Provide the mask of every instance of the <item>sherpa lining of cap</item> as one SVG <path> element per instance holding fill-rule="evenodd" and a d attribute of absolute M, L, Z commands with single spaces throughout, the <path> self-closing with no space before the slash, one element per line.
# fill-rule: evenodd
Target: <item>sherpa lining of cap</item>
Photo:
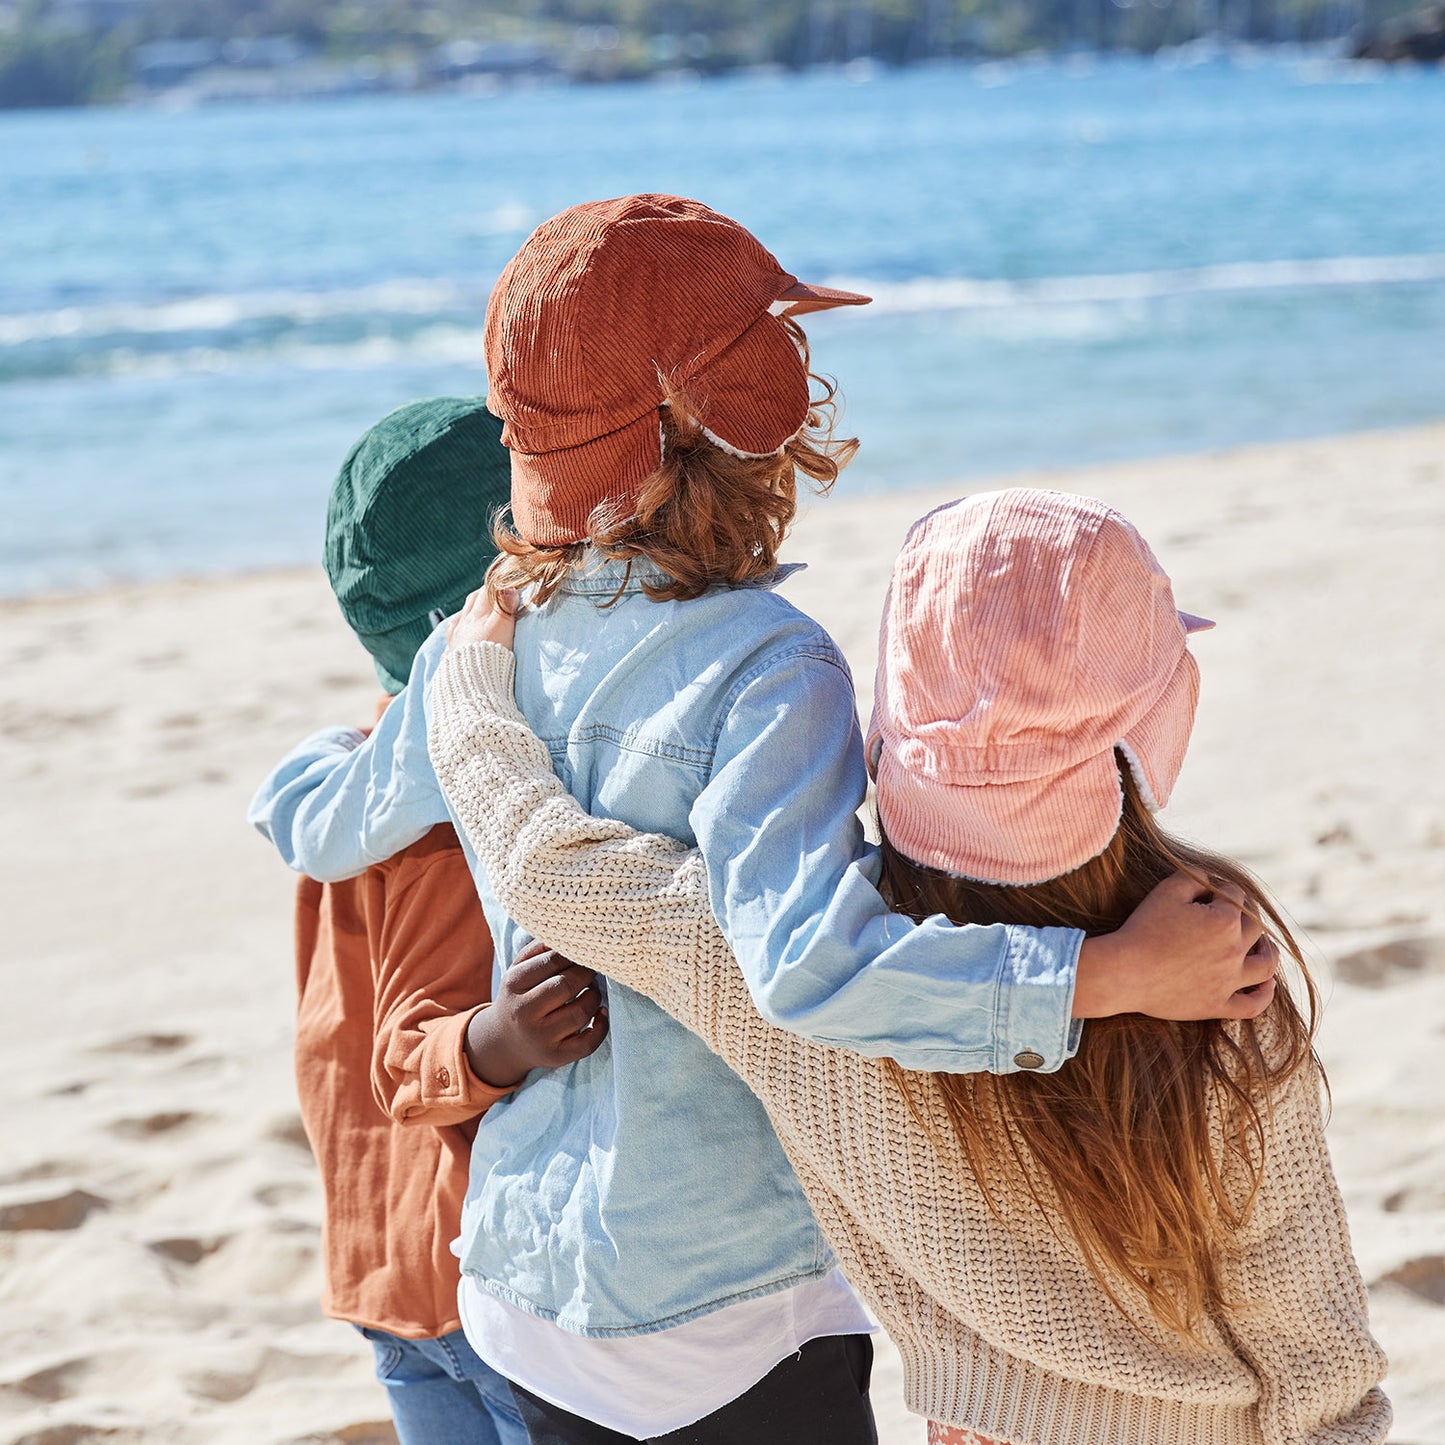
<path fill-rule="evenodd" d="M 1139 791 L 1141 799 L 1150 813 L 1159 813 L 1161 806 L 1154 794 L 1141 762 L 1134 749 L 1125 741 L 1121 739 L 1115 746 L 1125 757 L 1135 784 Z"/>
<path fill-rule="evenodd" d="M 800 434 L 803 428 L 796 432 L 775 450 L 764 453 L 755 453 L 742 450 L 729 443 L 709 428 L 699 422 L 699 428 L 710 443 L 726 453 L 742 460 L 765 460 L 782 455 L 790 441 Z M 659 419 L 659 431 L 662 454 L 666 454 L 666 431 Z M 670 401 L 665 398 L 658 405 L 659 412 L 662 408 L 670 407 Z"/>
<path fill-rule="evenodd" d="M 699 423 L 699 427 L 704 436 L 714 445 L 728 454 L 740 459 L 749 460 L 764 460 L 782 455 L 791 437 L 773 451 L 762 453 L 755 453 L 744 451 L 730 444 L 706 426 Z M 796 437 L 799 433 L 795 432 L 792 437 Z"/>

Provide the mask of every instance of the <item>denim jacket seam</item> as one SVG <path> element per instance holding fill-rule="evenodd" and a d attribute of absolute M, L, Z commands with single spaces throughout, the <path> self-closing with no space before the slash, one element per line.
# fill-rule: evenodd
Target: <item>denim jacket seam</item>
<path fill-rule="evenodd" d="M 823 1256 L 810 1268 L 793 1270 L 768 1281 L 716 1297 L 701 1304 L 655 1319 L 628 1325 L 590 1327 L 585 1330 L 574 1330 L 560 1323 L 561 1310 L 549 1310 L 515 1291 L 500 1281 L 463 1269 L 478 1285 L 514 1307 L 584 1338 L 634 1337 L 661 1332 L 736 1304 L 777 1293 L 810 1279 L 819 1278 L 833 1267 L 830 1247 L 825 1244 Z"/>
<path fill-rule="evenodd" d="M 1015 990 L 1004 986 L 1005 976 L 1012 977 L 1016 971 L 1013 966 L 1017 958 L 1017 932 L 1010 927 L 1006 934 L 1007 941 L 1003 964 L 996 973 L 994 982 L 995 1052 L 995 1071 L 1002 1074 L 1009 1071 L 1014 1051 L 1012 1006 Z"/>
<path fill-rule="evenodd" d="M 704 772 L 711 766 L 712 754 L 685 744 L 659 741 L 654 743 L 640 740 L 632 730 L 621 730 L 602 723 L 593 723 L 569 733 L 565 738 L 542 739 L 554 761 L 565 758 L 570 746 L 603 738 L 630 753 L 666 758 L 671 761 L 682 763 Z"/>
<path fill-rule="evenodd" d="M 744 691 L 774 668 L 798 658 L 809 658 L 835 667 L 843 676 L 852 691 L 853 683 L 850 671 L 835 645 L 817 637 L 771 654 L 752 668 L 742 673 L 723 700 L 719 710 L 709 752 L 709 762 L 715 759 L 722 733 L 731 712 Z"/>

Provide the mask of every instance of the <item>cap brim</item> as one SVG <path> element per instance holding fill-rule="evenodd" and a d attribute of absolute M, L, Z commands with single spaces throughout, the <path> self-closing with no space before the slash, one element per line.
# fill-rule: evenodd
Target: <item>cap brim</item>
<path fill-rule="evenodd" d="M 512 469 L 511 507 L 513 523 L 520 537 L 535 546 L 559 546 L 585 540 L 589 533 L 589 520 L 599 505 L 614 504 L 624 516 L 630 515 L 642 486 L 662 461 L 658 412 L 651 410 L 619 430 L 576 446 L 533 454 L 511 447 Z"/>
<path fill-rule="evenodd" d="M 1200 616 L 1179 610 L 1178 615 L 1186 633 L 1191 634 L 1213 629 L 1216 625 L 1215 621 Z"/>
<path fill-rule="evenodd" d="M 784 308 L 781 315 L 796 315 L 843 306 L 853 306 L 867 304 L 873 299 L 869 296 L 848 291 L 797 282 L 779 295 L 778 301 L 791 303 Z"/>
<path fill-rule="evenodd" d="M 906 766 L 885 740 L 878 763 L 876 797 L 882 830 L 899 853 L 918 863 L 982 882 L 1011 886 L 1031 886 L 1070 872 L 1102 853 L 1118 828 L 1124 799 L 1112 748 L 1051 776 L 961 785 L 947 783 Z"/>
<path fill-rule="evenodd" d="M 868 751 L 880 740 L 875 776 L 878 812 L 883 831 L 900 853 L 916 862 L 982 882 L 1025 887 L 1068 874 L 1105 851 L 1119 826 L 1124 801 L 1114 749 L 1122 750 L 1146 806 L 1153 812 L 1167 803 L 1187 751 L 1198 699 L 1199 673 L 1194 656 L 1182 647 L 1175 670 L 1155 703 L 1116 743 L 1070 766 L 1038 776 L 996 775 L 964 785 L 944 782 L 910 757 L 905 761 L 877 728 L 869 724 Z"/>

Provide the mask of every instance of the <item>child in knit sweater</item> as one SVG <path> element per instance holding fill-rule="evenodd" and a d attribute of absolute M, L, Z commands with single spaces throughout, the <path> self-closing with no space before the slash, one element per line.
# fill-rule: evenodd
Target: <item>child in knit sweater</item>
<path fill-rule="evenodd" d="M 434 688 L 433 765 L 505 908 L 540 938 L 654 1000 L 706 1041 L 760 1096 L 843 1268 L 901 1348 L 909 1406 L 929 1418 L 933 1445 L 1157 1445 L 1379 1445 L 1389 1430 L 1383 1356 L 1374 1341 L 1323 1134 L 1319 1072 L 1311 1047 L 1316 996 L 1287 929 L 1256 883 L 1231 861 L 1169 838 L 1154 821 L 1183 763 L 1198 687 L 1186 634 L 1208 624 L 1176 611 L 1168 581 L 1137 531 L 1100 502 L 1022 488 L 945 506 L 916 524 L 893 571 L 868 741 L 884 844 L 884 894 L 904 912 L 1108 931 L 1160 877 L 1179 867 L 1239 901 L 1250 954 L 1275 961 L 1283 950 L 1300 971 L 1299 1001 L 1274 978 L 1258 987 L 1266 1010 L 1255 1020 L 1171 1023 L 1130 1013 L 1087 1023 L 1076 1058 L 1056 1075 L 923 1073 L 799 1039 L 762 1019 L 710 913 L 707 872 L 696 850 L 586 814 L 567 796 L 511 699 L 509 620 L 476 595 L 455 626 Z"/>

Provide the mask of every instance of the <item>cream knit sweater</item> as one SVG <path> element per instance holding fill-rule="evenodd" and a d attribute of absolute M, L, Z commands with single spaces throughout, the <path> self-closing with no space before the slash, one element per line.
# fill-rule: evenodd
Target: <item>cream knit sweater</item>
<path fill-rule="evenodd" d="M 760 1097 L 844 1271 L 901 1349 L 911 1410 L 1014 1445 L 1361 1445 L 1386 1439 L 1391 1407 L 1378 1386 L 1386 1363 L 1368 1328 L 1366 1301 L 1324 1141 L 1317 1076 L 1303 1070 L 1275 1102 L 1266 1175 L 1238 1250 L 1223 1261 L 1225 1289 L 1238 1308 L 1206 1325 L 1204 1347 L 1190 1347 L 1157 1325 L 1141 1302 L 1126 1318 L 1095 1283 L 1071 1239 L 1058 1237 L 1031 1200 L 1013 1197 L 995 1218 L 951 1138 L 941 1106 L 920 1090 L 932 1129 L 922 1127 L 878 1061 L 782 1032 L 760 1017 L 711 913 L 702 857 L 679 843 L 585 814 L 563 789 L 512 699 L 512 653 L 481 643 L 448 654 L 434 683 L 431 755 L 438 776 L 507 914 L 546 943 L 649 997 L 706 1041 Z"/>

